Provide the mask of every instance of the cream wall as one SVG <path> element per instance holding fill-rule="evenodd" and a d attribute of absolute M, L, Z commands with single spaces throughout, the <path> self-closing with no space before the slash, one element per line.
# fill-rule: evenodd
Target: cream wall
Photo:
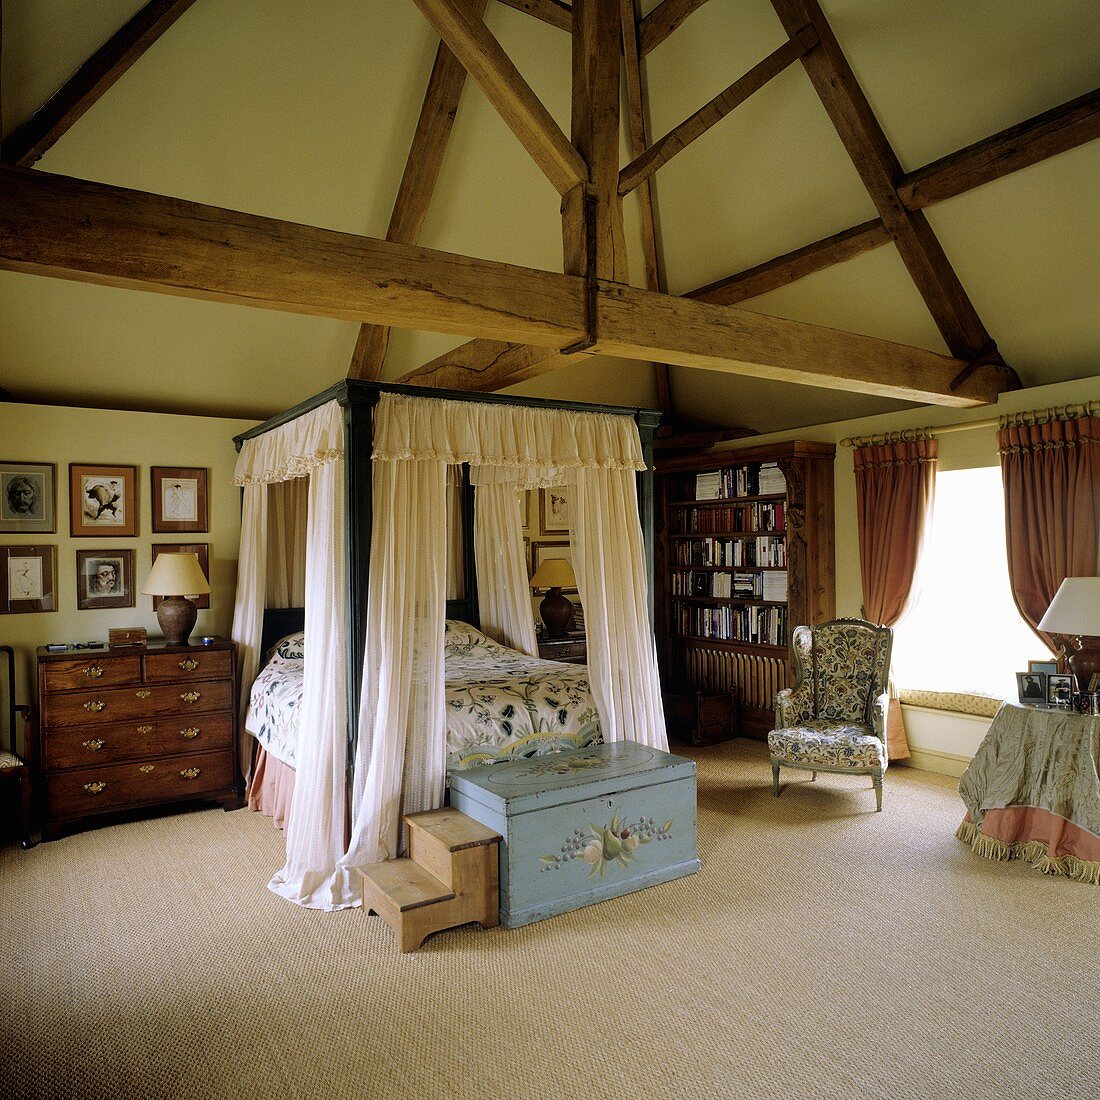
<path fill-rule="evenodd" d="M 227 635 L 231 625 L 240 523 L 239 491 L 231 482 L 236 455 L 231 437 L 255 424 L 245 420 L 0 403 L 0 457 L 6 461 L 55 463 L 57 467 L 57 531 L 53 534 L 20 535 L 0 534 L 1 545 L 49 544 L 57 547 L 59 611 L 0 615 L 0 642 L 16 649 L 18 702 L 31 702 L 35 693 L 35 647 L 51 642 L 105 640 L 110 627 L 136 626 L 146 628 L 151 637 L 160 633 L 150 596 L 135 595 L 135 607 L 105 610 L 76 610 L 76 550 L 131 548 L 134 552 L 134 585 L 139 589 L 149 571 L 152 544 L 188 541 L 209 543 L 211 608 L 199 610 L 195 633 Z M 137 465 L 138 537 L 69 538 L 69 463 Z M 208 491 L 210 526 L 208 534 L 151 534 L 151 466 L 208 467 Z"/>
<path fill-rule="evenodd" d="M 896 413 L 813 426 L 785 432 L 744 438 L 726 446 L 732 450 L 794 439 L 838 443 L 835 462 L 836 602 L 837 616 L 860 616 L 862 602 L 852 449 L 838 445 L 843 438 L 924 426 L 936 426 L 988 420 L 1010 413 L 1067 404 L 1100 401 L 1100 375 L 1085 379 L 1020 390 L 1001 395 L 997 405 L 970 409 L 956 409 L 925 406 Z M 906 715 L 915 762 L 930 769 L 958 775 L 972 757 L 989 725 L 987 720 L 906 707 Z M 947 470 L 999 465 L 995 426 L 943 434 L 939 439 L 939 469 Z M 980 639 L 981 624 L 972 624 L 974 639 Z"/>

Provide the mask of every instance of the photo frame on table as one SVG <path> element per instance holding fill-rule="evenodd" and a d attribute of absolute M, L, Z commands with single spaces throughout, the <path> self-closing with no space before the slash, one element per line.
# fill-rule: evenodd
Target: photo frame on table
<path fill-rule="evenodd" d="M 202 468 L 151 467 L 152 529 L 154 533 L 205 532 L 209 531 L 208 512 L 208 469 Z"/>
<path fill-rule="evenodd" d="M 137 537 L 136 466 L 73 464 L 69 465 L 70 495 L 70 533 L 72 537 Z"/>
<path fill-rule="evenodd" d="M 1073 693 L 1073 679 L 1071 675 L 1046 675 L 1046 701 L 1048 705 L 1067 708 L 1071 706 Z"/>
<path fill-rule="evenodd" d="M 14 614 L 58 611 L 56 556 L 56 545 L 6 545 L 0 547 L 0 614 Z"/>
<path fill-rule="evenodd" d="M 1047 688 L 1046 681 L 1047 677 L 1044 672 L 1016 672 L 1019 702 L 1024 705 L 1031 706 L 1045 706 L 1047 699 Z"/>
<path fill-rule="evenodd" d="M 1052 675 L 1057 674 L 1057 661 L 1054 659 L 1045 659 L 1041 660 L 1028 660 L 1028 673 L 1041 673 L 1045 675 Z"/>
<path fill-rule="evenodd" d="M 570 544 L 566 542 L 545 542 L 531 541 L 531 554 L 530 567 L 532 577 L 539 568 L 544 560 L 551 558 L 561 558 L 567 560 L 572 568 Z M 576 594 L 579 590 L 575 587 L 563 587 L 561 590 L 563 594 Z"/>
<path fill-rule="evenodd" d="M 540 534 L 568 534 L 570 530 L 570 500 L 568 488 L 563 485 L 540 489 L 539 494 L 540 522 Z"/>
<path fill-rule="evenodd" d="M 166 552 L 183 553 L 193 553 L 198 560 L 200 568 L 208 583 L 210 579 L 209 564 L 209 544 L 205 543 L 197 544 L 154 544 L 151 548 L 151 558 L 150 565 L 154 564 L 159 555 Z M 205 609 L 210 607 L 210 593 L 189 595 L 190 601 L 199 609 Z M 165 597 L 161 596 L 151 596 L 154 611 L 158 608 Z"/>
<path fill-rule="evenodd" d="M 52 463 L 35 463 L 0 461 L 0 533 L 56 533 L 56 465 Z"/>
<path fill-rule="evenodd" d="M 96 549 L 92 550 L 76 550 L 77 610 L 135 607 L 133 570 L 134 554 L 133 549 Z"/>

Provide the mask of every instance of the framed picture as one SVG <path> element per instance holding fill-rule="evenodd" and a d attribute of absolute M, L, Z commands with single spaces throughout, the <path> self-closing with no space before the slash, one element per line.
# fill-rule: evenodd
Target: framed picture
<path fill-rule="evenodd" d="M 76 555 L 77 583 L 77 610 L 131 607 L 135 606 L 133 579 L 133 551 L 129 549 L 98 549 L 94 550 L 77 550 Z"/>
<path fill-rule="evenodd" d="M 204 468 L 153 467 L 151 471 L 152 485 L 152 529 L 154 533 L 177 532 L 208 532 L 208 501 L 207 490 L 208 470 Z"/>
<path fill-rule="evenodd" d="M 54 533 L 56 529 L 56 465 L 51 463 L 32 463 L 0 462 L 0 533 Z"/>
<path fill-rule="evenodd" d="M 536 490 L 529 490 L 524 491 L 523 522 L 523 527 L 527 530 L 531 529 L 532 515 L 532 497 L 536 494 Z"/>
<path fill-rule="evenodd" d="M 166 552 L 191 553 L 195 554 L 203 574 L 209 583 L 209 544 L 154 544 L 151 549 L 151 564 L 155 562 L 160 554 Z M 210 608 L 210 594 L 190 595 L 190 600 L 198 609 Z M 153 608 L 157 609 L 164 598 L 160 596 L 152 596 Z"/>
<path fill-rule="evenodd" d="M 1046 680 L 1046 700 L 1048 704 L 1061 707 L 1070 707 L 1072 700 L 1072 677 L 1068 675 L 1047 675 Z"/>
<path fill-rule="evenodd" d="M 136 466 L 107 466 L 70 464 L 70 532 L 72 537 L 98 537 L 113 536 L 132 537 L 137 535 Z"/>
<path fill-rule="evenodd" d="M 1047 694 L 1045 673 L 1027 671 L 1027 673 L 1017 672 L 1018 696 L 1020 703 L 1027 705 L 1045 705 Z"/>
<path fill-rule="evenodd" d="M 1028 672 L 1033 673 L 1040 673 L 1048 675 L 1053 675 L 1057 673 L 1057 661 L 1053 659 L 1046 659 L 1042 660 L 1028 660 Z"/>
<path fill-rule="evenodd" d="M 570 530 L 570 512 L 568 488 L 563 486 L 540 489 L 540 530 L 542 534 L 568 534 Z"/>
<path fill-rule="evenodd" d="M 528 577 L 532 576 L 534 572 L 534 568 L 532 564 L 531 540 L 527 537 L 523 537 L 524 551 L 524 564 Z"/>
<path fill-rule="evenodd" d="M 570 546 L 568 542 L 531 542 L 531 556 L 530 567 L 532 576 L 538 569 L 544 560 L 551 558 L 563 558 L 572 566 Z M 562 588 L 563 594 L 574 594 L 579 591 L 575 586 L 570 588 Z"/>
<path fill-rule="evenodd" d="M 58 611 L 56 584 L 56 546 L 8 545 L 0 547 L 0 614 L 10 614 Z"/>

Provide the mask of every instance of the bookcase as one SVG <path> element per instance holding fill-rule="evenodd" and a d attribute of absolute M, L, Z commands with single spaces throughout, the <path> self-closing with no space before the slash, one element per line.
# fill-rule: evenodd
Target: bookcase
<path fill-rule="evenodd" d="M 727 698 L 734 718 L 731 726 L 743 735 L 764 738 L 773 726 L 774 695 L 793 681 L 788 641 L 795 625 L 819 623 L 835 617 L 833 445 L 795 441 L 770 446 L 659 458 L 655 482 L 657 521 L 655 595 L 658 650 L 668 716 L 702 708 L 705 700 Z M 669 730 L 699 744 L 705 740 L 698 733 L 696 729 Z"/>

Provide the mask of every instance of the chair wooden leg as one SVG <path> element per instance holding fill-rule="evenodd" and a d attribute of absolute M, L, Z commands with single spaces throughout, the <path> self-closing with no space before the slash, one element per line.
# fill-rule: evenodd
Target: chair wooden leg
<path fill-rule="evenodd" d="M 883 778 L 881 772 L 876 772 L 871 774 L 876 795 L 876 811 L 881 813 L 882 807 L 882 786 Z"/>
<path fill-rule="evenodd" d="M 816 781 L 817 776 L 817 772 L 812 770 L 811 775 L 811 782 L 812 782 Z"/>
<path fill-rule="evenodd" d="M 780 767 L 778 762 L 773 761 L 772 764 L 773 790 L 773 797 L 778 797 L 780 793 L 779 781 Z"/>

